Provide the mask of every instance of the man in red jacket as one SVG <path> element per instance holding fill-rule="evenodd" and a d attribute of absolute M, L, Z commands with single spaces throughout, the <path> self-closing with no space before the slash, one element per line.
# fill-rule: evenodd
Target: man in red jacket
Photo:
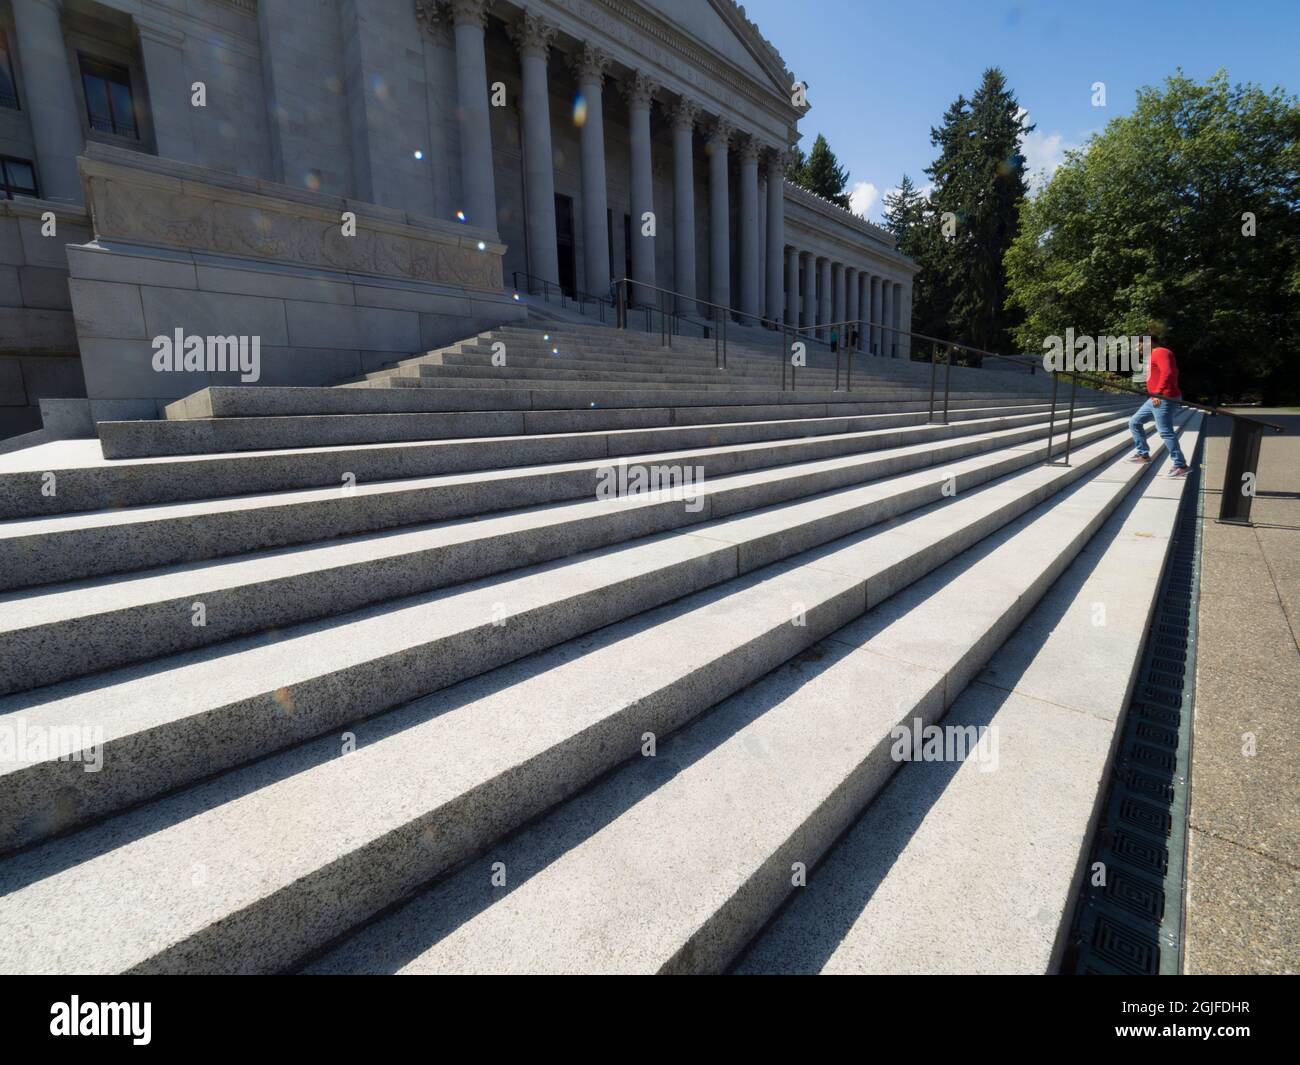
<path fill-rule="evenodd" d="M 1129 426 L 1137 452 L 1131 461 L 1148 464 L 1151 460 L 1146 435 L 1142 427 L 1148 419 L 1154 419 L 1159 434 L 1167 446 L 1171 460 L 1170 476 L 1186 476 L 1189 469 L 1174 432 L 1174 419 L 1180 407 L 1181 392 L 1179 388 L 1177 365 L 1172 351 L 1163 346 L 1156 346 L 1151 351 L 1147 381 L 1148 399 L 1130 419 Z"/>

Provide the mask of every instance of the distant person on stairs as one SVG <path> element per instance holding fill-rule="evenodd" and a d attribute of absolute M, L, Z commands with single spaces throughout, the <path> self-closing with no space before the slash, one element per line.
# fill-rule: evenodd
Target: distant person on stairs
<path fill-rule="evenodd" d="M 1157 430 L 1168 448 L 1172 464 L 1169 476 L 1185 476 L 1189 469 L 1174 431 L 1174 422 L 1180 407 L 1181 392 L 1179 388 L 1177 363 L 1171 350 L 1163 346 L 1154 346 L 1151 352 L 1147 381 L 1148 400 L 1135 412 L 1128 424 L 1137 450 L 1131 461 L 1138 463 L 1149 463 L 1151 459 L 1146 436 L 1143 427 L 1147 420 L 1154 419 Z M 1153 343 L 1160 344 L 1160 338 L 1154 336 Z"/>

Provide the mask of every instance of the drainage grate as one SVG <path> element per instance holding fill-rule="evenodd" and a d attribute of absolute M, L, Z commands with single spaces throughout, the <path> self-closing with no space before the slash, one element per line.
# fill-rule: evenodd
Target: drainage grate
<path fill-rule="evenodd" d="M 1104 806 L 1091 843 L 1090 856 L 1061 971 L 1072 974 L 1168 975 L 1181 971 L 1186 830 L 1199 575 L 1202 501 L 1199 440 L 1188 485 L 1182 500 L 1135 689 L 1126 714 Z M 1099 862 L 1105 867 L 1105 885 L 1092 885 L 1092 871 Z"/>

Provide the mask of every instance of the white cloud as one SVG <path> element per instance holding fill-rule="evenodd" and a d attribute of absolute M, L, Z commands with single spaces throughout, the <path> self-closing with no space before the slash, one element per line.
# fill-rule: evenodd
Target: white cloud
<path fill-rule="evenodd" d="M 1022 152 L 1026 160 L 1026 182 L 1031 194 L 1037 192 L 1055 172 L 1064 161 L 1065 153 L 1078 145 L 1066 143 L 1062 134 L 1058 132 L 1046 133 L 1036 129 L 1025 135 L 1022 142 Z M 1021 114 L 1028 120 L 1028 112 L 1022 109 Z"/>
<path fill-rule="evenodd" d="M 876 203 L 878 196 L 878 189 L 872 182 L 855 182 L 850 194 L 850 210 L 861 217 L 866 218 L 872 206 Z"/>

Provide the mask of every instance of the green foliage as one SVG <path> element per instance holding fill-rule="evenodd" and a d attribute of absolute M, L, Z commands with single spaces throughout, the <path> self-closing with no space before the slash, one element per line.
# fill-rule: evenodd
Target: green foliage
<path fill-rule="evenodd" d="M 1084 335 L 1162 334 L 1176 353 L 1186 393 L 1205 398 L 1259 395 L 1269 404 L 1296 397 L 1300 355 L 1300 108 L 1295 97 L 1249 85 L 1231 85 L 1223 70 L 1201 85 L 1178 72 L 1161 87 L 1141 90 L 1133 114 L 1115 119 L 1083 149 L 1071 153 L 1037 197 L 1022 204 L 1019 232 L 1005 258 L 1009 287 L 1008 305 L 1025 314 L 1014 334 L 1023 350 L 1041 351 L 1044 337 L 1063 334 L 1067 325 Z M 1247 212 L 1254 216 L 1255 236 L 1244 235 Z"/>

